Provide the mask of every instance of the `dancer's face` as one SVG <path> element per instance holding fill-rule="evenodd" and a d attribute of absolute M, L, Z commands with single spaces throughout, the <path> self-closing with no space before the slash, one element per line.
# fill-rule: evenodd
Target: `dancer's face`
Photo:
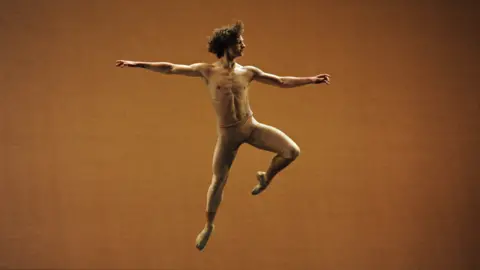
<path fill-rule="evenodd" d="M 243 54 L 244 49 L 246 46 L 244 42 L 244 40 L 242 36 L 241 35 L 237 41 L 237 43 L 229 48 L 229 52 L 231 56 L 238 57 L 242 56 Z"/>

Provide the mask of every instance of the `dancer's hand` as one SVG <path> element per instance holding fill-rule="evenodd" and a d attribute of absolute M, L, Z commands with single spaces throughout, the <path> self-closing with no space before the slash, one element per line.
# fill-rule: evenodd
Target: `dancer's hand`
<path fill-rule="evenodd" d="M 121 68 L 128 67 L 133 67 L 135 66 L 135 62 L 133 61 L 121 60 L 117 60 L 116 62 L 116 66 Z"/>
<path fill-rule="evenodd" d="M 324 83 L 328 85 L 330 84 L 330 75 L 328 74 L 320 74 L 314 77 L 314 84 L 319 84 Z"/>

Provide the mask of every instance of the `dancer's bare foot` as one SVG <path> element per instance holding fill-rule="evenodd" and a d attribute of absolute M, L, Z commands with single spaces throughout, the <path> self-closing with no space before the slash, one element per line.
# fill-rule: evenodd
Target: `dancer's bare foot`
<path fill-rule="evenodd" d="M 210 236 L 212 233 L 214 229 L 214 225 L 212 224 L 206 224 L 204 228 L 199 234 L 196 239 L 196 248 L 200 250 L 201 251 L 204 249 L 208 241 Z"/>

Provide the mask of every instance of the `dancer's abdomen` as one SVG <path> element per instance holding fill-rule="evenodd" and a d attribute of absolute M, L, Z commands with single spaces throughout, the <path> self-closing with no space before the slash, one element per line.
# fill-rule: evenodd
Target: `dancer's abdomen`
<path fill-rule="evenodd" d="M 253 114 L 250 107 L 248 99 L 248 93 L 245 89 L 234 91 L 236 90 L 224 89 L 218 88 L 212 100 L 213 105 L 216 113 L 217 118 L 217 122 L 220 127 L 224 127 L 233 126 L 242 122 Z"/>

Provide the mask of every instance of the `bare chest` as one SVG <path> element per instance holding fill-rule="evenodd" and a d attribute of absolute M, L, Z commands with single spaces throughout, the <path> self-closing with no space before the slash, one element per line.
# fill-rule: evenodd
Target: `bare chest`
<path fill-rule="evenodd" d="M 246 71 L 239 69 L 231 71 L 226 71 L 224 70 L 213 72 L 210 77 L 208 83 L 209 88 L 214 96 L 223 95 L 233 95 L 238 96 L 244 94 L 247 90 L 251 80 L 248 73 Z"/>

